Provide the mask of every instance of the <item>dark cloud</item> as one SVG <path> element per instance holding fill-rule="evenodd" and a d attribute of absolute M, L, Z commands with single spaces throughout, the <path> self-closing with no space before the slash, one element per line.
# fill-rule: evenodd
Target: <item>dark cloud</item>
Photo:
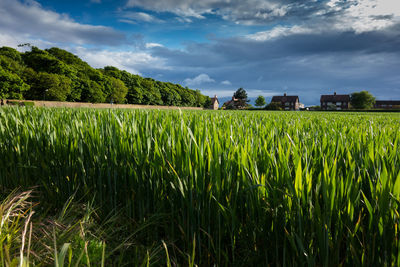
<path fill-rule="evenodd" d="M 188 17 L 203 18 L 208 14 L 215 14 L 220 16 L 227 20 L 245 24 L 262 24 L 274 22 L 278 20 L 281 22 L 285 20 L 288 21 L 305 20 L 313 17 L 322 15 L 325 17 L 334 16 L 342 12 L 351 6 L 357 4 L 357 1 L 336 1 L 334 7 L 328 4 L 332 1 L 328 0 L 311 1 L 307 0 L 249 0 L 245 1 L 239 0 L 165 0 L 161 1 L 157 0 L 128 0 L 126 7 L 138 7 L 157 12 L 171 12 L 181 16 Z"/>
<path fill-rule="evenodd" d="M 250 62 L 265 61 L 287 57 L 300 56 L 311 56 L 329 54 L 363 53 L 367 54 L 386 53 L 400 53 L 400 36 L 389 32 L 382 32 L 375 31 L 358 34 L 351 31 L 345 32 L 327 32 L 315 34 L 295 34 L 272 40 L 259 41 L 243 38 L 220 39 L 213 43 L 194 43 L 187 45 L 186 50 L 173 50 L 163 47 L 154 50 L 155 55 L 167 58 L 172 66 L 188 65 L 185 62 L 194 67 L 204 66 L 205 67 L 217 67 L 222 65 L 220 64 Z"/>
<path fill-rule="evenodd" d="M 153 50 L 153 55 L 164 59 L 166 65 L 171 67 L 171 70 L 153 72 L 149 70 L 146 74 L 153 75 L 161 74 L 164 79 L 171 79 L 176 82 L 180 82 L 189 77 L 205 74 L 213 78 L 216 82 L 212 84 L 197 85 L 201 89 L 217 93 L 227 89 L 219 84 L 226 79 L 231 82 L 231 90 L 243 86 L 251 91 L 284 92 L 300 95 L 303 102 L 307 104 L 318 104 L 320 94 L 336 91 L 344 93 L 349 93 L 360 90 L 369 90 L 379 98 L 399 98 L 400 79 L 397 73 L 400 68 L 400 36 L 393 31 L 397 25 L 385 31 L 372 31 L 359 34 L 353 31 L 340 32 L 338 31 L 291 35 L 264 41 L 256 41 L 246 38 L 236 38 L 216 40 L 212 43 L 193 43 L 188 45 L 185 50 L 175 50 L 162 47 L 158 47 Z"/>

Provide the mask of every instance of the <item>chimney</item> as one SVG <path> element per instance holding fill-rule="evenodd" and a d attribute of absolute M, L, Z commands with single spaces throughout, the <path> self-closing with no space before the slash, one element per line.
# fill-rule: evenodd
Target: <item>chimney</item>
<path fill-rule="evenodd" d="M 334 95 L 336 95 L 336 92 L 334 92 Z"/>
<path fill-rule="evenodd" d="M 214 97 L 216 100 L 217 96 L 216 93 Z"/>
<path fill-rule="evenodd" d="M 286 92 L 285 94 L 284 92 L 284 96 L 287 96 Z"/>

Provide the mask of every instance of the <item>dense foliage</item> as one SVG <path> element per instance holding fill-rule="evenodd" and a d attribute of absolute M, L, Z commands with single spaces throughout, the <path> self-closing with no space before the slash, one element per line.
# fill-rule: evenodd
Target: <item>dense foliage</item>
<path fill-rule="evenodd" d="M 265 109 L 268 110 L 282 110 L 282 106 L 281 103 L 275 102 L 270 102 L 269 104 L 265 106 Z"/>
<path fill-rule="evenodd" d="M 58 48 L 53 48 L 42 50 L 34 47 L 29 51 L 21 53 L 11 47 L 0 47 L 0 98 L 16 99 L 47 100 L 100 103 L 105 102 L 138 104 L 209 107 L 210 103 L 210 98 L 201 94 L 199 90 L 193 90 L 185 88 L 178 84 L 156 81 L 150 78 L 144 78 L 113 67 L 106 67 L 102 69 L 94 69 L 75 55 Z"/>
<path fill-rule="evenodd" d="M 162 265 L 171 260 L 172 265 L 192 266 L 193 261 L 200 266 L 341 266 L 400 266 L 400 117 L 396 114 L 285 113 L 281 112 L 241 112 L 94 110 L 15 108 L 0 109 L 0 182 L 2 189 L 29 188 L 36 185 L 38 206 L 33 208 L 38 213 L 59 211 L 71 205 L 71 195 L 78 204 L 95 207 L 98 226 L 92 234 L 80 234 L 88 247 L 94 246 L 100 259 L 104 240 L 106 266 L 149 264 Z M 85 247 L 65 236 L 63 240 L 77 249 Z M 46 233 L 52 233 L 51 228 L 46 228 Z M 31 260 L 40 263 L 40 257 Z M 109 218 L 121 216 L 117 221 Z M 86 216 L 83 225 L 90 220 Z M 63 243 L 57 242 L 59 250 Z M 71 258 L 76 259 L 81 252 Z"/>
<path fill-rule="evenodd" d="M 365 90 L 360 92 L 355 92 L 351 94 L 350 99 L 351 106 L 355 109 L 367 109 L 372 108 L 375 102 L 375 98 L 372 94 Z"/>
<path fill-rule="evenodd" d="M 250 102 L 249 98 L 248 100 L 247 92 L 242 88 L 240 88 L 236 90 L 233 95 L 233 98 L 238 100 L 236 101 L 239 102 L 235 104 L 236 108 L 240 109 L 244 108 L 248 106 L 248 102 Z"/>
<path fill-rule="evenodd" d="M 255 101 L 255 106 L 260 107 L 262 107 L 266 105 L 266 101 L 264 97 L 265 96 L 259 95 Z"/>

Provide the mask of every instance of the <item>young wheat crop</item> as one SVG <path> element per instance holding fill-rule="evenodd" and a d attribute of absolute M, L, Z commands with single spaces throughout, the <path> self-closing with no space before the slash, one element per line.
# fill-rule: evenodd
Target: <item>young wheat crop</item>
<path fill-rule="evenodd" d="M 331 266 L 354 264 L 368 266 L 400 266 L 400 215 L 400 116 L 395 114 L 362 114 L 324 113 L 175 111 L 6 108 L 0 110 L 0 182 L 4 188 L 10 188 L 38 186 L 41 193 L 40 204 L 49 208 L 60 209 L 72 194 L 83 202 L 95 200 L 100 218 L 119 213 L 131 219 L 122 223 L 131 224 L 131 231 L 146 231 L 146 236 L 137 237 L 136 242 L 149 246 L 155 243 L 168 249 L 169 260 L 175 264 L 187 265 L 192 261 L 203 267 L 215 264 L 221 266 L 290 265 Z"/>

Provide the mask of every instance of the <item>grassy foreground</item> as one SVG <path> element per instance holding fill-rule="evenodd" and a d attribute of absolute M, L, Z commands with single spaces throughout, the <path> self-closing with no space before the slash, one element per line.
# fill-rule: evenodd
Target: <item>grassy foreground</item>
<path fill-rule="evenodd" d="M 0 108 L 0 191 L 3 201 L 1 205 L 0 254 L 2 264 L 48 265 L 95 266 L 170 265 L 185 266 L 264 266 L 268 265 L 289 266 L 303 265 L 314 266 L 362 265 L 367 266 L 400 266 L 400 116 L 395 114 L 342 114 L 334 113 L 178 111 L 41 109 L 37 108 Z"/>

